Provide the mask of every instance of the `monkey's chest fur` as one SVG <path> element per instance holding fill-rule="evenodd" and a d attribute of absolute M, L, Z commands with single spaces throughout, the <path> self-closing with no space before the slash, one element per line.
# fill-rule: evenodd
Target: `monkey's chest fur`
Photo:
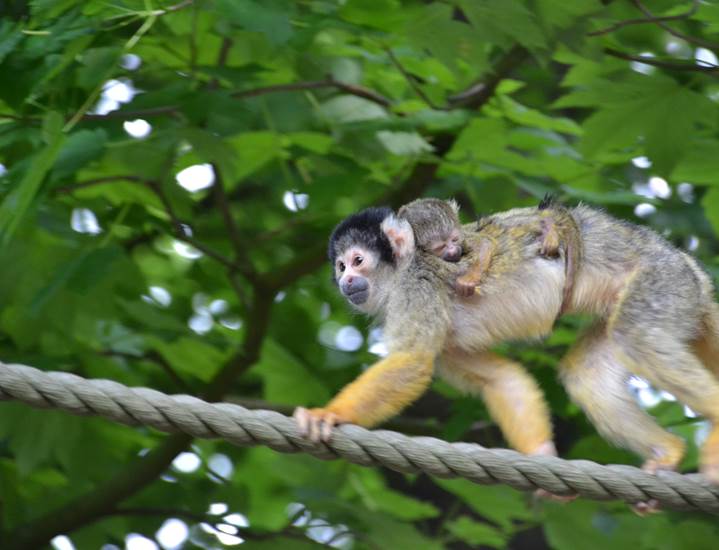
<path fill-rule="evenodd" d="M 453 300 L 450 312 L 450 330 L 447 347 L 458 347 L 469 352 L 487 349 L 503 341 L 540 338 L 550 333 L 562 301 L 562 291 L 565 280 L 564 265 L 560 259 L 548 259 L 536 256 L 520 264 L 513 270 L 504 271 L 499 277 L 490 273 L 482 282 L 478 293 L 469 298 Z"/>

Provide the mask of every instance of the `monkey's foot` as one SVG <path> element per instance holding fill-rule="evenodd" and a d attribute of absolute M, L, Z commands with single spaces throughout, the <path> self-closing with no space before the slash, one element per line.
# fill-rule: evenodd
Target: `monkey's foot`
<path fill-rule="evenodd" d="M 558 495 L 550 492 L 544 489 L 536 489 L 533 494 L 535 498 L 557 502 L 561 503 L 565 503 L 570 502 L 578 498 L 578 494 L 570 495 Z"/>
<path fill-rule="evenodd" d="M 641 469 L 649 473 L 654 474 L 661 470 L 670 471 L 675 471 L 683 455 L 683 447 L 676 452 L 669 452 L 661 453 L 657 450 L 654 457 L 646 460 L 642 465 Z"/>
<path fill-rule="evenodd" d="M 646 517 L 652 514 L 660 513 L 661 511 L 658 500 L 652 499 L 645 502 L 638 502 L 632 505 L 631 508 L 634 513 L 641 517 Z"/>
<path fill-rule="evenodd" d="M 719 485 L 719 423 L 715 423 L 713 428 L 705 442 L 701 451 L 700 460 L 700 471 L 711 483 Z"/>
<path fill-rule="evenodd" d="M 535 498 L 563 503 L 570 502 L 578 498 L 578 495 L 558 495 L 550 492 L 544 489 L 538 489 L 533 492 Z M 546 441 L 540 445 L 534 450 L 529 455 L 554 456 L 558 455 L 553 441 Z"/>
<path fill-rule="evenodd" d="M 645 461 L 641 468 L 648 473 L 655 474 L 659 471 L 663 470 L 670 471 L 674 471 L 682 454 L 675 458 L 665 454 L 661 454 L 657 452 L 655 458 L 649 459 Z M 649 499 L 651 500 L 638 502 L 631 505 L 632 511 L 642 517 L 661 512 L 658 500 L 653 499 Z"/>
<path fill-rule="evenodd" d="M 315 442 L 323 441 L 325 442 L 330 440 L 333 428 L 337 425 L 347 422 L 337 414 L 321 408 L 307 409 L 299 406 L 294 412 L 293 416 L 297 423 L 301 435 Z"/>
<path fill-rule="evenodd" d="M 705 463 L 700 466 L 700 471 L 711 483 L 719 485 L 719 464 Z"/>

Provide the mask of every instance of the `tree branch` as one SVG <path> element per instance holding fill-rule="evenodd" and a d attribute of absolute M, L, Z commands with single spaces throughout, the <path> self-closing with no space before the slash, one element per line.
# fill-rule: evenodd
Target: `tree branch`
<path fill-rule="evenodd" d="M 699 46 L 711 49 L 715 49 L 719 48 L 719 44 L 715 43 L 696 37 L 691 36 L 674 29 L 666 23 L 664 18 L 655 16 L 640 0 L 632 0 L 634 4 L 647 18 L 672 35 L 676 37 Z M 695 12 L 698 5 L 698 1 L 695 1 L 692 8 Z M 693 14 L 690 12 L 687 17 Z"/>
<path fill-rule="evenodd" d="M 719 70 L 719 66 L 715 65 L 699 65 L 692 63 L 686 63 L 671 61 L 643 56 L 629 54 L 610 47 L 605 47 L 604 52 L 611 56 L 629 61 L 633 61 L 671 70 L 688 71 L 694 72 L 713 73 Z"/>
<path fill-rule="evenodd" d="M 605 28 L 587 33 L 587 36 L 593 37 L 610 33 L 627 26 L 645 24 L 656 24 L 671 21 L 675 21 L 687 19 L 697 12 L 699 5 L 699 0 L 693 0 L 692 7 L 686 12 L 672 16 L 654 16 L 649 13 L 649 17 L 630 19 L 617 22 Z"/>
<path fill-rule="evenodd" d="M 330 78 L 323 80 L 273 85 L 232 92 L 230 96 L 237 99 L 256 97 L 269 94 L 293 91 L 300 91 L 327 88 L 333 88 L 355 96 L 363 98 L 387 108 L 392 107 L 392 101 L 377 92 L 361 86 L 341 82 L 334 79 Z M 82 120 L 100 120 L 116 118 L 128 119 L 133 118 L 141 118 L 178 113 L 180 107 L 176 105 L 168 105 L 144 109 L 134 110 L 118 110 L 103 114 L 93 114 L 87 113 L 82 116 Z"/>
<path fill-rule="evenodd" d="M 70 194 L 77 190 L 98 185 L 119 181 L 127 181 L 137 183 L 145 184 L 146 180 L 134 175 L 114 175 L 91 179 L 64 186 L 61 186 L 53 189 L 52 192 L 56 194 Z"/>
<path fill-rule="evenodd" d="M 216 528 L 219 525 L 227 525 L 236 528 L 238 527 L 223 520 L 224 515 L 216 515 L 197 513 L 187 510 L 172 508 L 134 507 L 125 507 L 108 511 L 105 516 L 126 516 L 130 515 L 139 516 L 146 516 L 151 515 L 165 517 L 175 517 L 182 518 L 197 523 L 207 523 L 212 525 Z"/>
<path fill-rule="evenodd" d="M 125 359 L 131 361 L 145 361 L 153 363 L 157 365 L 164 371 L 177 387 L 181 391 L 187 393 L 191 393 L 191 389 L 187 383 L 178 374 L 164 357 L 155 351 L 151 351 L 143 355 L 136 355 L 131 353 L 108 350 L 102 350 L 99 354 L 106 357 L 116 357 Z"/>
<path fill-rule="evenodd" d="M 431 108 L 437 110 L 445 110 L 446 107 L 437 106 L 424 92 L 418 84 L 415 79 L 404 67 L 391 49 L 386 47 L 386 51 L 391 62 L 399 71 L 417 95 Z"/>
<path fill-rule="evenodd" d="M 192 236 L 187 234 L 184 225 L 175 212 L 167 196 L 162 189 L 158 182 L 146 180 L 143 183 L 149 187 L 156 195 L 162 203 L 167 214 L 170 219 L 174 234 L 177 239 L 189 244 L 204 254 L 214 259 L 229 269 L 238 269 L 238 266 L 228 258 L 210 248 Z"/>
<path fill-rule="evenodd" d="M 215 204 L 220 213 L 227 231 L 228 237 L 234 248 L 237 262 L 243 261 L 246 255 L 246 248 L 243 244 L 239 229 L 232 215 L 229 202 L 225 191 L 223 178 L 220 169 L 216 163 L 212 163 L 211 165 L 215 175 L 215 182 L 211 190 Z"/>
<path fill-rule="evenodd" d="M 529 52 L 521 46 L 516 45 L 499 59 L 490 72 L 489 76 L 473 84 L 465 90 L 454 95 L 449 98 L 450 103 L 452 107 L 462 107 L 478 109 L 488 102 L 494 94 L 497 85 L 516 67 L 528 58 Z"/>
<path fill-rule="evenodd" d="M 389 99 L 374 91 L 361 86 L 344 83 L 331 78 L 328 78 L 324 80 L 274 85 L 242 91 L 237 91 L 230 95 L 235 98 L 245 98 L 279 92 L 296 91 L 326 88 L 335 88 L 349 94 L 366 99 L 387 108 L 391 107 L 392 103 Z"/>
<path fill-rule="evenodd" d="M 161 106 L 145 109 L 122 111 L 124 110 L 117 110 L 102 114 L 97 114 L 87 113 L 82 116 L 82 120 L 102 120 L 116 118 L 130 119 L 131 118 L 145 118 L 155 116 L 177 113 L 179 107 L 175 105 L 171 105 L 167 106 Z"/>

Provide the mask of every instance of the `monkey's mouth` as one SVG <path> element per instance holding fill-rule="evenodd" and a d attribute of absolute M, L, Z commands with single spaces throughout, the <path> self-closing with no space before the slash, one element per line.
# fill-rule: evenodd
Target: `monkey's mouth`
<path fill-rule="evenodd" d="M 354 305 L 359 305 L 364 304 L 367 300 L 369 296 L 369 291 L 364 289 L 356 289 L 358 290 L 348 292 L 345 294 L 348 300 Z"/>

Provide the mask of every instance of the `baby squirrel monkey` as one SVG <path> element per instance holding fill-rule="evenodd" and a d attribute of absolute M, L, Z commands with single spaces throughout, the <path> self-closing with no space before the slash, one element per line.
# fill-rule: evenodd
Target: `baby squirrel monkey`
<path fill-rule="evenodd" d="M 547 194 L 534 215 L 498 223 L 496 217 L 489 217 L 478 220 L 476 231 L 469 231 L 464 235 L 458 215 L 459 207 L 454 200 L 446 201 L 432 198 L 416 200 L 400 208 L 398 216 L 408 221 L 413 228 L 416 247 L 450 262 L 458 262 L 465 252 L 469 266 L 466 272 L 456 278 L 454 283 L 456 292 L 461 296 L 469 296 L 480 291 L 479 287 L 483 276 L 487 271 L 494 256 L 512 246 L 511 240 L 522 234 L 535 234 L 538 240 L 538 255 L 550 258 L 565 258 L 565 274 L 564 299 L 559 314 L 565 312 L 573 286 L 581 251 L 581 242 L 576 224 L 570 213 Z"/>
<path fill-rule="evenodd" d="M 657 388 L 668 391 L 711 422 L 712 428 L 700 454 L 701 471 L 712 481 L 719 484 L 719 307 L 713 300 L 713 283 L 692 257 L 674 247 L 650 229 L 617 220 L 600 211 L 583 206 L 566 208 L 545 205 L 541 208 L 518 208 L 462 226 L 463 240 L 469 249 L 459 262 L 447 262 L 416 246 L 408 222 L 387 209 L 374 209 L 349 217 L 336 228 L 330 240 L 330 256 L 340 290 L 356 308 L 382 319 L 390 354 L 348 386 L 324 408 L 296 412 L 300 428 L 314 437 L 327 439 L 335 422 L 351 422 L 371 426 L 396 413 L 419 396 L 431 382 L 435 358 L 439 358 L 438 373 L 456 387 L 481 394 L 511 446 L 525 453 L 553 453 L 548 409 L 535 383 L 519 364 L 487 351 L 501 342 L 542 337 L 551 331 L 556 316 L 562 311 L 591 314 L 595 320 L 560 363 L 560 378 L 572 399 L 580 406 L 605 438 L 642 456 L 647 471 L 676 468 L 684 454 L 684 440 L 662 428 L 638 405 L 626 382 L 633 373 L 647 379 Z M 463 298 L 446 289 L 458 276 L 472 272 L 473 239 L 493 236 L 490 259 L 480 270 L 482 291 Z M 539 253 L 543 247 L 551 251 L 556 229 L 565 263 Z M 568 273 L 573 272 L 574 282 L 568 294 Z"/>

